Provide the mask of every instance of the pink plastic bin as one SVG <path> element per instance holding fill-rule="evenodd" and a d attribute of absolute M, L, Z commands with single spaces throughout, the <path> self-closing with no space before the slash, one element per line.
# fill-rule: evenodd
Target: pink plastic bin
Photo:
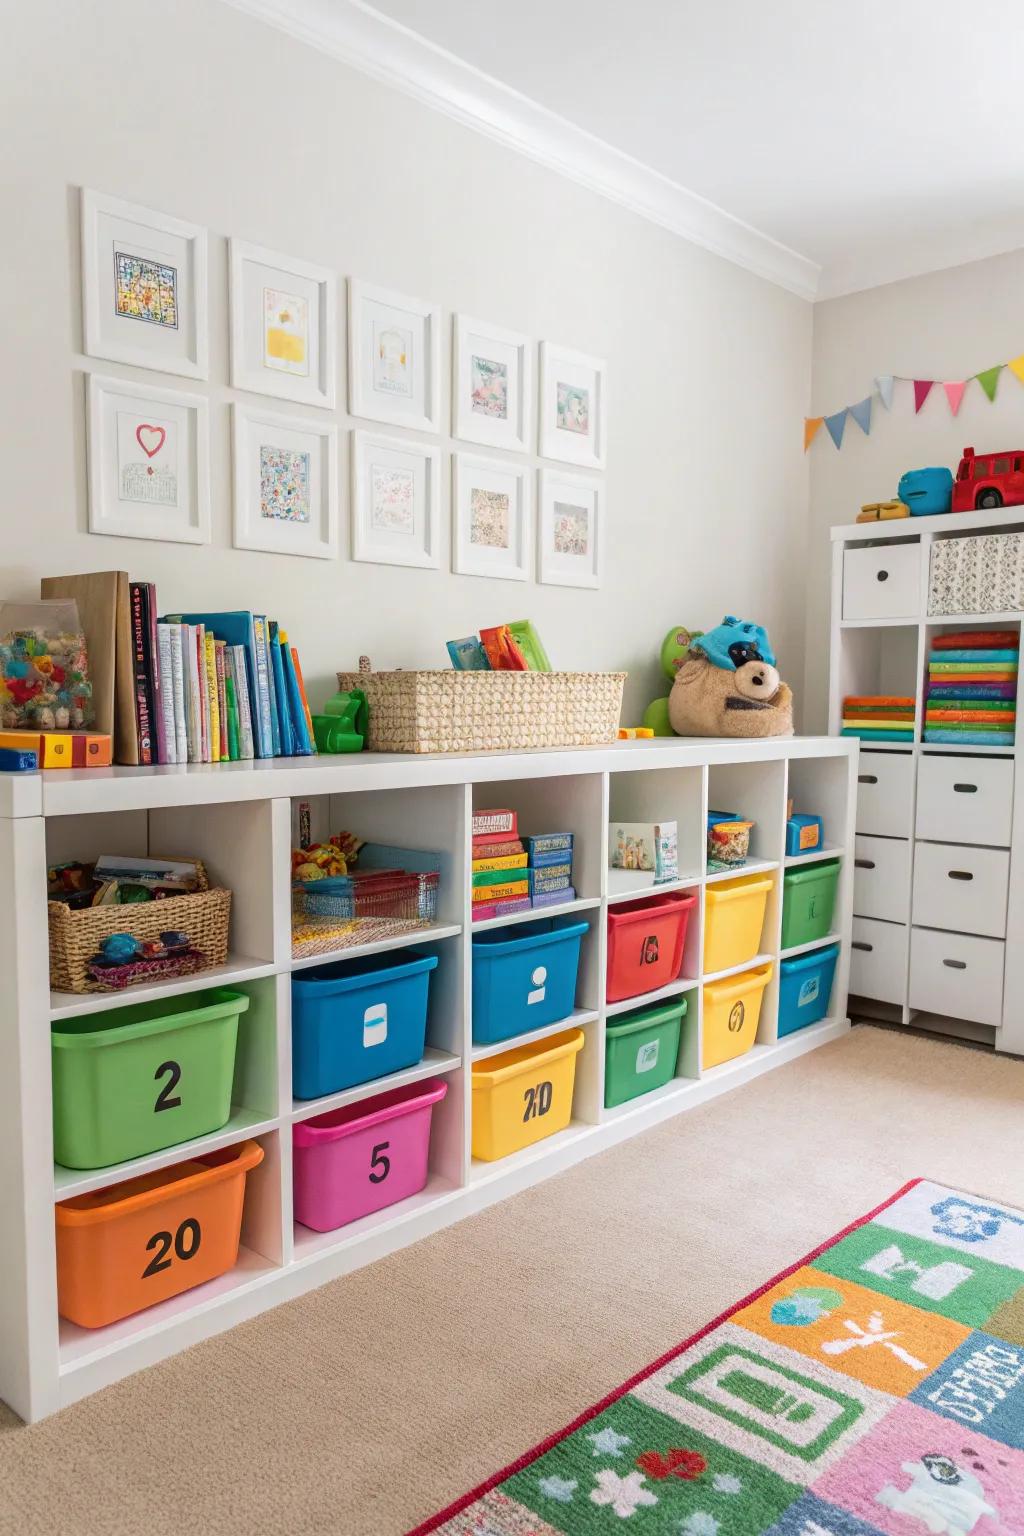
<path fill-rule="evenodd" d="M 318 1231 L 331 1231 L 420 1191 L 426 1184 L 432 1109 L 447 1093 L 447 1083 L 440 1079 L 429 1079 L 332 1111 L 295 1125 L 293 1133 L 294 1161 L 294 1205 L 296 1220 Z"/>

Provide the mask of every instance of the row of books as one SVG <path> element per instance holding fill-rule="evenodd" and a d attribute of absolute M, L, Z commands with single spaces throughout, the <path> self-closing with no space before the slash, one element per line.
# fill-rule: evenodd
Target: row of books
<path fill-rule="evenodd" d="M 247 611 L 172 614 L 159 618 L 155 587 L 150 583 L 130 583 L 134 702 L 140 764 L 210 763 L 281 756 L 303 756 L 315 753 L 312 725 L 298 654 L 277 622 Z"/>
<path fill-rule="evenodd" d="M 474 815 L 472 827 L 472 916 L 477 921 L 575 900 L 572 882 L 573 833 L 563 832 L 536 835 L 521 839 L 518 835 L 516 811 L 503 809 L 482 811 Z"/>

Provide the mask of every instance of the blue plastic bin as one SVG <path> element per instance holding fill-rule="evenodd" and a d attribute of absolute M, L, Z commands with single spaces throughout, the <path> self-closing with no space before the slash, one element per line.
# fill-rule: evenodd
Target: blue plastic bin
<path fill-rule="evenodd" d="M 820 1021 L 827 1016 L 839 950 L 837 944 L 780 962 L 778 1033 L 779 1038 Z"/>
<path fill-rule="evenodd" d="M 475 1044 L 492 1044 L 566 1019 L 574 1010 L 581 941 L 590 926 L 586 921 L 560 926 L 549 918 L 521 925 L 511 931 L 504 929 L 489 930 L 474 938 L 472 946 L 472 1037 Z"/>
<path fill-rule="evenodd" d="M 424 1055 L 430 973 L 438 965 L 437 957 L 406 950 L 407 959 L 397 960 L 393 953 L 365 957 L 314 968 L 292 978 L 293 1092 L 298 1099 L 310 1099 L 336 1092 L 420 1063 Z"/>

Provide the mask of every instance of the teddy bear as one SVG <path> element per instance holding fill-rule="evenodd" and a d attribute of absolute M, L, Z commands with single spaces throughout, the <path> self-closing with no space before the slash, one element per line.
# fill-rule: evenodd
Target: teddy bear
<path fill-rule="evenodd" d="M 676 735 L 711 737 L 772 737 L 793 735 L 792 691 L 782 680 L 766 632 L 761 626 L 727 616 L 720 625 L 691 641 L 686 660 L 678 667 L 668 701 L 668 720 Z"/>

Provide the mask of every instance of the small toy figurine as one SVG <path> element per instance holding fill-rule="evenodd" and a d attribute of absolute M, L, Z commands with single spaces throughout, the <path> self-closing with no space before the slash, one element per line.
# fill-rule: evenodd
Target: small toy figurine
<path fill-rule="evenodd" d="M 184 952 L 190 948 L 190 937 L 186 932 L 179 930 L 168 930 L 161 932 L 159 937 L 165 952 L 169 955 Z"/>
<path fill-rule="evenodd" d="M 119 932 L 107 936 L 101 941 L 99 951 L 92 963 L 101 966 L 122 966 L 139 956 L 143 949 L 142 943 L 128 932 Z"/>

